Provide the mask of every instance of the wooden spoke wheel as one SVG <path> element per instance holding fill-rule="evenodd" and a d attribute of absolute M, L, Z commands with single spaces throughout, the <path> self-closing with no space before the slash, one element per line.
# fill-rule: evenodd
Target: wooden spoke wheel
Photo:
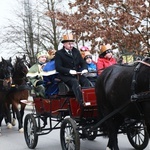
<path fill-rule="evenodd" d="M 127 132 L 127 136 L 129 141 L 134 148 L 138 150 L 142 150 L 146 148 L 148 144 L 149 140 L 149 135 L 147 131 L 146 127 L 144 123 L 140 122 L 141 123 L 136 123 L 135 125 L 131 126 L 128 127 Z"/>
<path fill-rule="evenodd" d="M 70 118 L 65 118 L 67 119 L 64 119 L 61 125 L 60 136 L 61 143 L 62 149 L 63 150 L 80 150 L 80 143 L 79 132 L 77 131 L 77 127 L 75 122 L 74 120 Z"/>
<path fill-rule="evenodd" d="M 31 149 L 34 149 L 36 147 L 38 140 L 38 135 L 36 134 L 37 128 L 37 124 L 35 119 L 33 115 L 31 114 L 27 114 L 24 121 L 24 135 L 27 146 Z"/>

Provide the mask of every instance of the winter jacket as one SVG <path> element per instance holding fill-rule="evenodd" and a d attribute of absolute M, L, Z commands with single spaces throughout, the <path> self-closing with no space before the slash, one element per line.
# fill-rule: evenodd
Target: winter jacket
<path fill-rule="evenodd" d="M 105 59 L 107 58 L 99 57 L 97 62 L 97 66 L 98 74 L 100 75 L 102 71 L 103 70 L 108 67 L 112 65 L 117 63 L 115 58 Z"/>
<path fill-rule="evenodd" d="M 36 87 L 36 83 L 39 81 L 43 81 L 43 76 L 41 74 L 42 70 L 42 66 L 44 66 L 39 64 L 39 63 L 37 63 L 33 65 L 29 70 L 27 74 L 27 76 L 29 79 L 29 80 L 34 87 Z"/>
<path fill-rule="evenodd" d="M 83 59 L 78 49 L 74 48 L 72 50 L 72 55 L 74 56 L 72 56 L 65 51 L 64 46 L 61 50 L 57 51 L 55 57 L 56 69 L 59 73 L 60 78 L 65 82 L 67 82 L 71 78 L 75 78 L 75 76 L 73 76 L 68 72 L 71 70 L 76 70 L 77 72 L 81 71 L 85 69 L 87 69 L 87 65 L 86 63 Z"/>
<path fill-rule="evenodd" d="M 97 67 L 95 63 L 93 61 L 91 64 L 87 64 L 88 68 L 88 73 L 84 75 L 87 77 L 96 77 L 97 76 L 97 72 L 95 71 L 97 71 Z M 90 74 L 90 72 L 91 72 L 91 73 Z M 92 74 L 92 72 L 93 72 L 93 73 Z"/>
<path fill-rule="evenodd" d="M 58 78 L 58 74 L 55 69 L 55 61 L 54 59 L 48 62 L 47 63 L 43 68 L 44 73 L 45 72 L 49 72 L 50 74 L 50 72 L 52 73 L 48 76 L 43 76 L 43 78 L 45 85 L 45 90 L 46 96 L 49 96 L 58 94 L 58 80 L 55 79 Z"/>

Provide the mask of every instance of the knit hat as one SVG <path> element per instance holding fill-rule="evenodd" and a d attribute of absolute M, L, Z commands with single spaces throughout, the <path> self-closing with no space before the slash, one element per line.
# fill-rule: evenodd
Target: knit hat
<path fill-rule="evenodd" d="M 89 48 L 86 46 L 82 46 L 80 49 L 80 51 L 89 51 Z"/>
<path fill-rule="evenodd" d="M 80 52 L 82 56 L 82 58 L 84 58 L 87 51 L 89 51 L 89 48 L 87 46 L 83 46 L 80 48 Z"/>
<path fill-rule="evenodd" d="M 48 57 L 48 55 L 47 51 L 42 51 L 37 54 L 37 59 L 39 59 L 39 57 L 44 56 Z"/>
<path fill-rule="evenodd" d="M 85 60 L 88 58 L 91 58 L 92 60 L 92 55 L 89 51 L 85 51 L 84 61 Z"/>

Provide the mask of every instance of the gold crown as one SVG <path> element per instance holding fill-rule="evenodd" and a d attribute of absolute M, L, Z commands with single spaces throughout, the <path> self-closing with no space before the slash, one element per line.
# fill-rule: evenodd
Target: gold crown
<path fill-rule="evenodd" d="M 111 49 L 113 47 L 109 44 L 105 45 L 102 45 L 100 48 L 101 53 L 105 52 L 107 50 Z"/>
<path fill-rule="evenodd" d="M 69 42 L 74 42 L 73 35 L 72 33 L 68 33 L 68 34 L 63 35 L 62 43 Z"/>
<path fill-rule="evenodd" d="M 48 59 L 50 60 L 54 58 L 55 56 L 56 50 L 54 49 L 50 49 L 52 50 L 48 50 L 48 55 L 49 53 Z"/>

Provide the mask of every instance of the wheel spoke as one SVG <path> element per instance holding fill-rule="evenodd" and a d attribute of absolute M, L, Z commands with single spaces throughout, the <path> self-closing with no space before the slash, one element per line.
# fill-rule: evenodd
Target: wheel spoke
<path fill-rule="evenodd" d="M 36 120 L 35 119 L 33 115 L 31 114 L 27 114 L 29 115 L 26 115 L 24 123 L 24 134 L 26 142 L 29 148 L 34 149 L 36 147 L 38 140 L 38 135 L 36 134 L 37 128 Z"/>
<path fill-rule="evenodd" d="M 61 127 L 61 141 L 62 149 L 65 150 L 72 150 L 79 149 L 80 143 L 78 130 L 77 132 L 76 128 L 77 128 L 74 121 L 70 118 L 68 118 L 64 120 Z"/>
<path fill-rule="evenodd" d="M 137 149 L 144 149 L 148 144 L 149 140 L 149 136 L 147 132 L 147 130 L 145 124 L 141 122 L 142 123 L 138 123 L 134 125 L 129 127 L 127 134 L 129 140 L 132 146 Z"/>

